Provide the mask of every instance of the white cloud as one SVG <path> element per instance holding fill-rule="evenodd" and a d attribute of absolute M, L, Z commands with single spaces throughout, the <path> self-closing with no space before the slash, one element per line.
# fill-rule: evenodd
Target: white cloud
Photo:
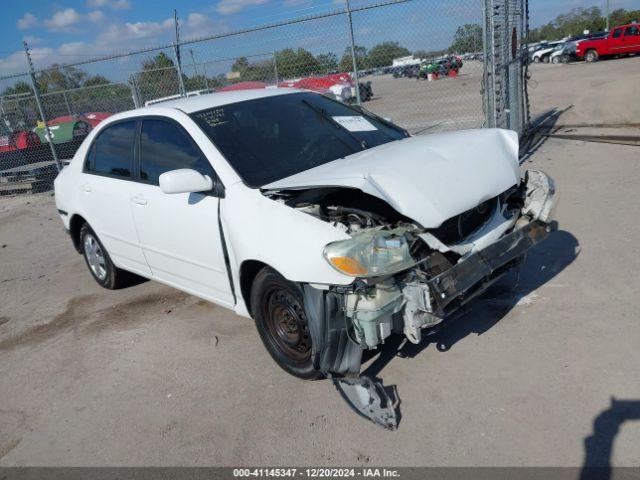
<path fill-rule="evenodd" d="M 100 9 L 87 13 L 80 13 L 71 8 L 57 12 L 44 23 L 47 28 L 53 31 L 81 31 L 82 26 L 94 28 L 90 41 L 75 41 L 45 48 L 30 48 L 35 69 L 44 68 L 54 63 L 67 64 L 109 54 L 115 54 L 146 47 L 169 43 L 174 40 L 174 22 L 172 17 L 156 22 L 129 22 L 125 23 L 112 21 Z M 182 39 L 190 39 L 229 31 L 229 27 L 225 22 L 200 13 L 190 13 L 180 21 L 180 33 Z M 10 55 L 0 58 L 0 73 L 7 74 L 26 72 L 28 68 L 24 52 L 20 49 Z M 139 68 L 140 56 L 122 58 L 128 67 L 123 67 L 113 64 L 114 69 L 113 74 L 114 78 Z M 32 36 L 23 37 L 32 47 L 42 40 Z"/>
<path fill-rule="evenodd" d="M 108 7 L 114 10 L 130 9 L 132 6 L 130 0 L 87 0 L 87 6 L 91 8 L 97 8 Z"/>
<path fill-rule="evenodd" d="M 19 19 L 17 23 L 17 27 L 21 30 L 24 30 L 30 28 L 34 26 L 38 23 L 38 20 L 36 16 L 29 12 L 26 12 L 23 17 Z"/>
<path fill-rule="evenodd" d="M 28 36 L 23 37 L 23 40 L 27 42 L 29 45 L 33 45 L 38 44 L 42 42 L 42 38 L 31 35 L 26 35 Z"/>
<path fill-rule="evenodd" d="M 180 33 L 181 39 L 188 39 L 214 35 L 225 32 L 229 30 L 228 26 L 223 22 L 217 22 L 203 14 L 197 13 L 190 13 L 187 17 L 185 21 L 181 22 L 180 27 Z"/>
<path fill-rule="evenodd" d="M 230 14 L 237 13 L 245 9 L 246 7 L 254 5 L 259 5 L 267 3 L 270 0 L 222 0 L 217 4 L 216 8 L 219 13 L 225 15 Z"/>
<path fill-rule="evenodd" d="M 68 8 L 56 12 L 50 19 L 44 20 L 44 25 L 51 31 L 69 31 L 71 28 L 82 20 L 82 16 L 73 8 Z"/>
<path fill-rule="evenodd" d="M 98 9 L 82 15 L 72 8 L 68 8 L 56 12 L 50 19 L 44 20 L 44 25 L 48 30 L 56 32 L 67 32 L 72 31 L 82 24 L 84 22 L 90 22 L 95 23 L 103 21 L 105 17 L 104 13 Z"/>

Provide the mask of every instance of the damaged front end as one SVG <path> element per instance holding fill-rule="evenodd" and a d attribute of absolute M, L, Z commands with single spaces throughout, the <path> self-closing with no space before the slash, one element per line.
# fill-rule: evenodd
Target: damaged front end
<path fill-rule="evenodd" d="M 420 343 L 423 333 L 430 334 L 438 330 L 453 312 L 482 292 L 518 263 L 529 249 L 547 237 L 556 226 L 551 217 L 556 198 L 553 182 L 544 172 L 527 171 L 520 184 L 445 222 L 437 228 L 425 229 L 394 212 L 386 216 L 378 211 L 367 212 L 343 206 L 324 205 L 306 201 L 302 207 L 313 214 L 329 216 L 333 212 L 342 212 L 339 220 L 333 219 L 337 226 L 346 230 L 353 238 L 328 244 L 324 252 L 325 258 L 334 269 L 356 278 L 350 286 L 304 285 L 304 296 L 313 342 L 313 358 L 316 369 L 334 378 L 344 377 L 349 380 L 336 381 L 339 389 L 359 413 L 388 428 L 393 428 L 393 421 L 387 407 L 371 407 L 393 402 L 388 398 L 380 398 L 380 389 L 373 388 L 369 379 L 358 378 L 363 350 L 378 348 L 393 333 L 403 334 L 411 343 Z"/>
<path fill-rule="evenodd" d="M 423 335 L 437 332 L 453 312 L 482 292 L 520 262 L 527 250 L 546 238 L 556 225 L 551 219 L 556 197 L 553 181 L 542 172 L 532 170 L 526 172 L 520 184 L 445 221 L 436 228 L 425 228 L 394 210 L 385 201 L 355 189 L 325 187 L 298 191 L 280 191 L 272 193 L 274 199 L 326 221 L 349 234 L 351 238 L 330 243 L 323 252 L 326 261 L 337 271 L 355 278 L 349 286 L 303 285 L 304 299 L 313 343 L 312 356 L 315 368 L 333 378 L 342 394 L 360 414 L 387 428 L 394 428 L 395 419 L 391 413 L 393 401 L 381 386 L 375 387 L 370 379 L 359 376 L 363 351 L 379 347 L 392 333 L 403 334 L 411 343 L 419 343 Z"/>

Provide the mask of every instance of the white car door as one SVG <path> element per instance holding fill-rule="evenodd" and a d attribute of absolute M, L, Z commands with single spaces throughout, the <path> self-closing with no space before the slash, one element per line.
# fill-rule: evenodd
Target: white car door
<path fill-rule="evenodd" d="M 216 179 L 215 173 L 209 162 L 186 131 L 174 121 L 157 117 L 143 118 L 139 130 L 138 163 L 139 167 L 134 200 L 131 205 L 142 248 L 154 278 L 199 296 L 227 306 L 232 306 L 234 301 L 226 266 L 218 218 L 219 199 L 213 192 L 199 193 L 163 194 L 158 185 L 158 179 L 161 173 L 181 168 L 190 168 Z"/>
<path fill-rule="evenodd" d="M 115 123 L 100 132 L 90 147 L 78 186 L 86 219 L 103 244 L 112 260 L 118 267 L 147 276 L 151 273 L 140 246 L 130 205 L 131 198 L 136 184 L 133 181 L 136 120 Z"/>

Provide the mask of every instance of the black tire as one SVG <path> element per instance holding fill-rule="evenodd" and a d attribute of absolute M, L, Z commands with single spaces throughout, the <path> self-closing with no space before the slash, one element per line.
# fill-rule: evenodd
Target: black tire
<path fill-rule="evenodd" d="M 551 59 L 551 60 L 553 64 L 558 64 L 562 61 L 561 60 L 559 56 L 556 56 Z"/>
<path fill-rule="evenodd" d="M 549 63 L 549 57 L 548 55 L 544 55 L 546 56 L 542 57 L 542 62 L 545 63 Z"/>
<path fill-rule="evenodd" d="M 81 228 L 80 233 L 80 246 L 89 271 L 98 284 L 104 288 L 112 290 L 118 289 L 126 286 L 133 276 L 128 272 L 115 267 L 102 243 L 98 237 L 88 224 L 84 223 Z M 102 259 L 103 269 L 96 269 L 93 260 Z M 98 249 L 92 252 L 90 246 L 92 243 Z"/>
<path fill-rule="evenodd" d="M 251 287 L 251 308 L 258 332 L 268 352 L 279 366 L 288 373 L 298 378 L 310 380 L 322 378 L 322 374 L 314 368 L 311 356 L 312 349 L 311 336 L 304 307 L 302 292 L 298 286 L 288 281 L 271 268 L 265 267 L 256 276 Z"/>
<path fill-rule="evenodd" d="M 585 60 L 586 62 L 591 63 L 598 61 L 599 57 L 598 52 L 595 50 L 588 50 L 585 54 Z"/>
<path fill-rule="evenodd" d="M 535 62 L 533 63 L 538 63 L 540 62 L 540 58 L 541 57 L 537 56 L 535 57 L 534 57 L 533 61 Z"/>

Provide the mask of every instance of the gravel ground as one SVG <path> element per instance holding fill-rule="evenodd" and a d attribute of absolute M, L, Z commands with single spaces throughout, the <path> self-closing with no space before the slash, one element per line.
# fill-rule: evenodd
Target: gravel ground
<path fill-rule="evenodd" d="M 356 416 L 327 381 L 303 382 L 281 372 L 265 351 L 251 321 L 196 298 L 150 281 L 114 293 L 97 287 L 61 227 L 50 194 L 0 200 L 0 465 L 287 465 L 578 466 L 588 464 L 639 465 L 640 427 L 628 421 L 640 416 L 640 387 L 635 379 L 640 359 L 639 255 L 640 228 L 633 218 L 640 209 L 636 147 L 550 140 L 538 147 L 525 166 L 544 169 L 556 179 L 561 199 L 556 215 L 561 228 L 529 255 L 515 287 L 516 275 L 511 275 L 469 306 L 464 316 L 436 337 L 398 353 L 398 343 L 391 342 L 367 365 L 369 373 L 398 388 L 402 417 L 398 431 L 386 432 Z M 601 112 L 605 121 L 611 113 L 600 99 L 613 102 L 621 94 L 593 84 L 615 65 L 629 70 L 626 96 L 631 95 L 640 58 L 591 65 L 551 66 L 533 69 L 540 106 L 575 104 L 573 112 Z M 559 93 L 565 82 L 554 81 L 568 71 L 582 72 L 565 97 Z M 626 102 L 623 113 L 640 122 L 636 102 Z M 607 453 L 615 436 L 611 459 Z"/>

